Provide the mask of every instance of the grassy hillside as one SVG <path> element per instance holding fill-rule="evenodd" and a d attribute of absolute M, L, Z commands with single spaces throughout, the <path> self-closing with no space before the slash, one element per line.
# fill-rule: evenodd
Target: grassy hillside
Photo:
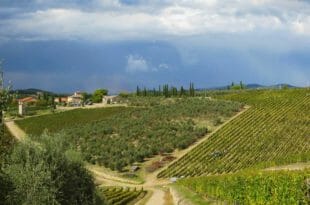
<path fill-rule="evenodd" d="M 52 133 L 57 132 L 63 129 L 72 127 L 73 126 L 82 125 L 86 123 L 89 123 L 100 120 L 105 119 L 115 114 L 130 109 L 123 107 L 110 107 L 106 108 L 82 109 L 77 109 L 58 113 L 29 118 L 24 119 L 15 121 L 27 134 L 36 135 L 40 135 L 45 129 Z"/>
<path fill-rule="evenodd" d="M 178 181 L 177 185 L 186 187 L 202 196 L 213 200 L 217 200 L 231 204 L 251 204 L 264 205 L 268 204 L 295 205 L 309 204 L 310 200 L 309 195 L 309 185 L 306 179 L 310 177 L 310 170 L 303 171 L 296 171 L 262 172 L 258 173 L 254 172 L 234 174 L 230 174 L 218 176 L 212 176 L 193 178 Z"/>
<path fill-rule="evenodd" d="M 220 95 L 214 95 L 218 98 L 232 100 L 247 103 L 252 107 L 237 118 L 230 122 L 204 142 L 195 148 L 158 175 L 159 177 L 184 176 L 198 176 L 208 174 L 217 174 L 233 172 L 250 167 L 263 167 L 278 164 L 283 164 L 310 160 L 310 142 L 309 138 L 310 128 L 310 91 L 306 89 L 300 89 L 296 90 L 276 90 L 246 91 L 227 93 Z"/>

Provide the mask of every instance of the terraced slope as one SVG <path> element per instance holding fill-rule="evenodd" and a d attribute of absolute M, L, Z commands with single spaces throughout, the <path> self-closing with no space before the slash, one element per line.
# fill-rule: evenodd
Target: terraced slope
<path fill-rule="evenodd" d="M 263 167 L 310 160 L 310 89 L 300 89 L 296 90 L 276 90 L 248 91 L 214 96 L 218 98 L 240 101 L 252 106 L 244 113 L 227 124 L 217 132 L 212 135 L 204 142 L 162 171 L 158 176 L 160 178 L 176 176 L 178 177 L 185 176 L 184 177 L 216 174 L 229 173 L 251 167 Z"/>

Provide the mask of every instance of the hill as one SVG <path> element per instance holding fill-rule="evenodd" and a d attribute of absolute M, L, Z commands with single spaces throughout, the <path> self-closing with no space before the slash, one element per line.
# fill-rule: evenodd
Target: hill
<path fill-rule="evenodd" d="M 255 83 L 245 84 L 246 89 L 278 89 L 286 87 L 287 88 L 299 88 L 297 87 L 289 84 L 281 83 L 283 84 L 267 85 L 263 85 Z M 197 91 L 210 90 L 227 90 L 228 87 L 230 87 L 230 85 L 225 85 L 227 86 L 220 86 L 208 88 L 203 88 L 197 89 Z"/>
<path fill-rule="evenodd" d="M 51 95 L 55 95 L 55 93 L 48 91 L 43 90 L 34 88 L 30 88 L 28 89 L 19 89 L 11 91 L 12 93 L 16 93 L 24 95 L 35 95 L 39 92 L 45 93 Z"/>

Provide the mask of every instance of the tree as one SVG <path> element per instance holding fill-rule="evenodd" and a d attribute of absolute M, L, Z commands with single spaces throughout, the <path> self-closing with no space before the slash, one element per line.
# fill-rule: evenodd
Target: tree
<path fill-rule="evenodd" d="M 241 80 L 239 84 L 234 84 L 236 83 L 232 82 L 230 88 L 228 89 L 235 90 L 240 90 L 245 88 L 245 86 Z"/>
<path fill-rule="evenodd" d="M 143 96 L 147 96 L 147 90 L 144 86 L 143 92 Z"/>
<path fill-rule="evenodd" d="M 168 84 L 164 84 L 166 85 L 163 85 L 163 94 L 165 97 L 169 97 L 170 96 L 169 93 L 169 88 Z"/>
<path fill-rule="evenodd" d="M 141 91 L 140 90 L 139 86 L 137 86 L 136 91 L 136 95 L 139 96 L 140 96 Z"/>
<path fill-rule="evenodd" d="M 92 101 L 95 103 L 99 103 L 102 102 L 103 95 L 104 96 L 108 94 L 108 90 L 104 89 L 98 89 L 96 90 L 95 90 L 92 97 Z"/>
<path fill-rule="evenodd" d="M 4 112 L 7 108 L 8 101 L 9 99 L 9 93 L 10 87 L 9 85 L 6 89 L 4 86 L 4 74 L 2 68 L 2 61 L 0 61 L 0 137 L 3 137 L 4 135 Z"/>
<path fill-rule="evenodd" d="M 194 83 L 190 83 L 189 94 L 191 97 L 195 96 L 195 92 Z"/>
<path fill-rule="evenodd" d="M 81 158 L 78 153 L 68 150 L 63 139 L 65 137 L 60 134 L 53 136 L 44 134 L 41 137 L 41 144 L 39 145 L 30 141 L 26 141 L 17 145 L 14 150 L 9 160 L 9 164 L 4 168 L 4 172 L 13 185 L 13 190 L 8 193 L 8 204 L 87 204 L 94 204 L 95 194 L 95 186 L 92 177 L 84 167 Z"/>
<path fill-rule="evenodd" d="M 184 86 L 181 86 L 180 91 L 180 96 L 184 96 L 185 95 L 185 91 L 183 87 Z"/>
<path fill-rule="evenodd" d="M 178 95 L 178 91 L 176 87 L 172 87 L 171 90 L 172 88 L 172 96 L 177 96 Z"/>
<path fill-rule="evenodd" d="M 82 100 L 81 98 L 82 102 L 83 106 L 84 105 L 86 101 L 89 97 L 89 96 L 87 92 L 81 92 Z"/>

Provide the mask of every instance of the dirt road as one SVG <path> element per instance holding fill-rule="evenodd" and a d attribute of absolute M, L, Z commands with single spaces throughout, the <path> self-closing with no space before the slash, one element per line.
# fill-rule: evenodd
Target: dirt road
<path fill-rule="evenodd" d="M 265 169 L 267 171 L 274 171 L 287 170 L 291 171 L 296 170 L 301 170 L 305 169 L 310 168 L 310 162 L 307 162 L 303 163 L 296 163 L 287 165 L 272 167 Z"/>
<path fill-rule="evenodd" d="M 16 125 L 14 121 L 6 121 L 5 124 L 12 135 L 19 141 L 23 140 L 26 136 L 26 134 L 22 129 L 17 126 L 19 125 Z"/>

